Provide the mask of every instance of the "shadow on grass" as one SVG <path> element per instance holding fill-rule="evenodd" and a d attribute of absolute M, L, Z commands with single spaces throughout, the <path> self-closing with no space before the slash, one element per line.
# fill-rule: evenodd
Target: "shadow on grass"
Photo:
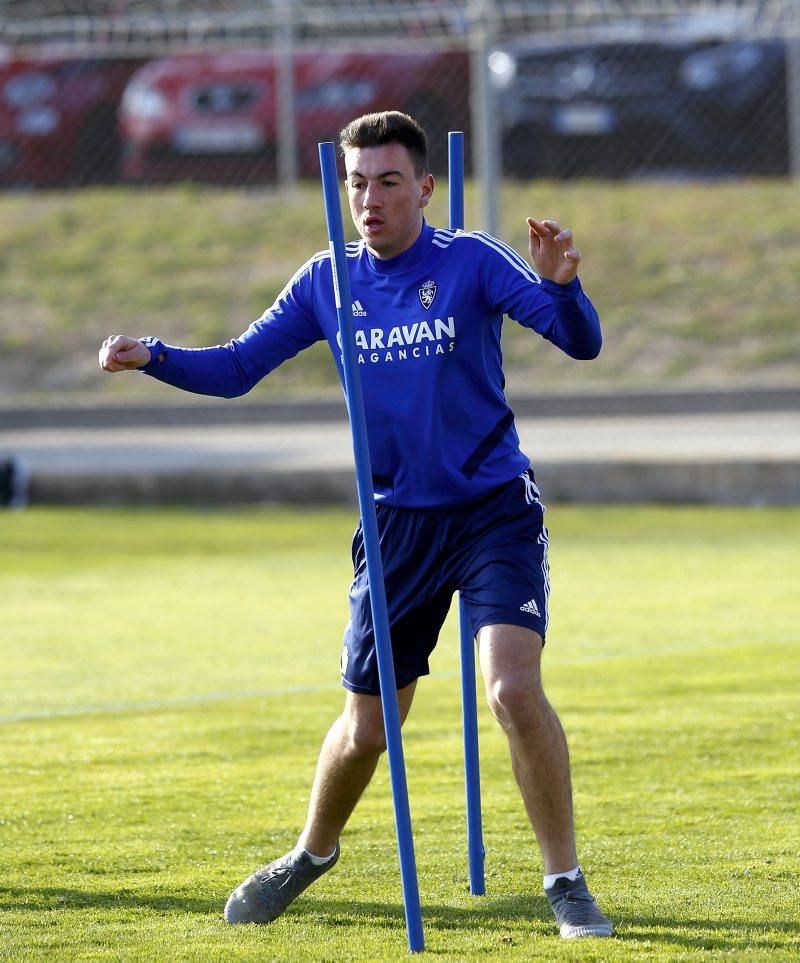
<path fill-rule="evenodd" d="M 800 922 L 789 920 L 759 924 L 743 919 L 720 921 L 696 918 L 638 917 L 625 919 L 614 913 L 617 940 L 647 942 L 664 947 L 729 952 L 752 950 L 788 951 L 800 934 Z M 423 924 L 427 931 L 469 930 L 498 928 L 507 925 L 535 926 L 540 932 L 555 934 L 555 923 L 547 899 L 527 894 L 501 897 L 480 896 L 465 906 L 425 903 L 422 908 Z M 300 901 L 287 912 L 296 918 L 312 914 L 317 920 L 324 919 L 327 926 L 353 926 L 354 918 L 364 916 L 390 929 L 404 930 L 405 920 L 402 905 L 396 904 L 307 898 Z"/>
<path fill-rule="evenodd" d="M 65 887 L 12 887 L 0 885 L 0 911 L 19 910 L 33 912 L 69 909 L 82 910 L 86 909 L 105 910 L 149 909 L 165 912 L 204 914 L 221 913 L 221 904 L 218 898 L 183 895 L 164 895 L 144 894 L 125 890 L 112 892 L 85 890 Z"/>
<path fill-rule="evenodd" d="M 618 938 L 697 950 L 730 951 L 775 949 L 784 950 L 800 936 L 800 924 L 796 921 L 773 921 L 759 925 L 743 919 L 724 921 L 694 918 L 638 917 L 627 920 L 615 916 Z M 217 917 L 222 927 L 222 900 L 217 897 L 145 894 L 126 891 L 100 892 L 63 887 L 18 887 L 0 886 L 0 911 L 50 912 L 63 909 L 113 911 L 140 910 Z M 549 928 L 555 925 L 546 898 L 526 894 L 500 897 L 478 896 L 465 907 L 430 902 L 423 905 L 423 923 L 427 930 L 476 930 L 507 924 L 544 924 Z M 388 929 L 405 930 L 405 918 L 401 902 L 326 899 L 304 896 L 286 912 L 286 918 L 300 922 L 305 917 L 313 917 L 316 925 L 322 920 L 329 927 L 352 927 L 357 920 L 365 918 Z"/>
<path fill-rule="evenodd" d="M 800 936 L 800 923 L 793 920 L 757 924 L 745 919 L 719 921 L 710 919 L 695 919 L 639 916 L 627 920 L 614 913 L 617 939 L 642 941 L 694 950 L 732 951 L 750 949 L 788 949 L 788 944 Z M 423 925 L 428 929 L 444 930 L 487 928 L 504 923 L 541 924 L 548 930 L 556 926 L 547 900 L 540 896 L 517 895 L 501 897 L 478 896 L 467 906 L 452 906 L 445 904 L 425 903 L 422 908 Z M 405 927 L 405 919 L 402 906 L 390 904 L 308 899 L 288 911 L 296 916 L 312 913 L 330 925 L 349 925 L 355 915 L 365 915 L 390 927 Z"/>
<path fill-rule="evenodd" d="M 457 906 L 427 902 L 422 904 L 423 925 L 441 930 L 482 928 L 486 926 L 512 922 L 527 923 L 537 921 L 555 924 L 547 901 L 534 899 L 529 895 L 514 895 L 502 897 L 478 896 L 467 906 Z M 405 918 L 402 903 L 351 900 L 317 899 L 312 897 L 299 900 L 286 914 L 298 918 L 304 915 L 313 915 L 318 918 L 326 917 L 332 925 L 351 925 L 355 917 L 365 917 L 391 927 L 405 927 Z"/>
<path fill-rule="evenodd" d="M 146 909 L 179 914 L 218 915 L 221 921 L 224 898 L 179 894 L 150 894 L 123 890 L 114 892 L 86 890 L 64 887 L 14 887 L 0 885 L 0 911 L 48 912 L 59 909 L 138 910 Z M 547 902 L 519 895 L 499 898 L 481 897 L 466 907 L 426 903 L 422 908 L 426 924 L 441 929 L 469 928 L 499 921 L 515 921 L 552 920 Z M 358 917 L 368 918 L 390 927 L 405 927 L 405 920 L 402 903 L 355 900 L 334 900 L 304 896 L 287 910 L 286 917 L 298 919 L 307 916 L 323 919 L 332 926 L 348 926 Z"/>
<path fill-rule="evenodd" d="M 622 937 L 634 940 L 679 947 L 689 950 L 723 951 L 728 952 L 751 950 L 772 950 L 790 952 L 790 947 L 800 936 L 800 923 L 790 920 L 759 923 L 740 919 L 723 921 L 691 918 L 672 919 L 664 917 L 638 917 L 627 922 L 623 928 Z"/>

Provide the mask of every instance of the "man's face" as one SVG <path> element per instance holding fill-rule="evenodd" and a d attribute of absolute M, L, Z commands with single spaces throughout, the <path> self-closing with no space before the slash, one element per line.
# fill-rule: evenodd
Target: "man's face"
<path fill-rule="evenodd" d="M 382 259 L 392 258 L 406 250 L 416 241 L 422 226 L 422 210 L 428 204 L 434 188 L 433 178 L 429 173 L 418 179 L 415 175 L 413 160 L 405 147 L 397 142 L 377 147 L 353 148 L 345 152 L 346 186 L 352 218 L 358 232 L 375 256 Z"/>

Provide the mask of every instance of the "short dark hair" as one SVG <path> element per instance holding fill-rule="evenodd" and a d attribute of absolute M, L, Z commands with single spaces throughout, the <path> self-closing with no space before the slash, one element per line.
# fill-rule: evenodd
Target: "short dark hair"
<path fill-rule="evenodd" d="M 398 111 L 384 111 L 364 115 L 353 120 L 340 132 L 339 143 L 342 154 L 351 149 L 383 146 L 390 143 L 400 143 L 407 149 L 414 163 L 415 177 L 420 178 L 428 173 L 428 159 L 427 136 L 421 125 L 413 117 Z"/>

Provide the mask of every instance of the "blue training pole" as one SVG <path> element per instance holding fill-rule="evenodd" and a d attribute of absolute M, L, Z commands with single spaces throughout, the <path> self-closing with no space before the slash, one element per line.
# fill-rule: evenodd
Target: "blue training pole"
<path fill-rule="evenodd" d="M 484 859 L 485 853 L 482 832 L 481 797 L 477 713 L 474 640 L 463 599 L 459 596 L 460 645 L 463 731 L 465 770 L 467 841 L 470 887 L 471 895 L 485 895 Z M 449 215 L 449 229 L 464 229 L 464 165 L 462 132 L 448 132 Z"/>
<path fill-rule="evenodd" d="M 389 767 L 393 800 L 408 944 L 411 953 L 425 949 L 421 912 L 397 695 L 373 490 L 363 397 L 355 353 L 351 300 L 334 144 L 326 142 L 318 144 L 328 233 L 330 242 L 335 301 L 341 341 L 346 399 L 352 435 L 359 506 L 363 531 Z"/>

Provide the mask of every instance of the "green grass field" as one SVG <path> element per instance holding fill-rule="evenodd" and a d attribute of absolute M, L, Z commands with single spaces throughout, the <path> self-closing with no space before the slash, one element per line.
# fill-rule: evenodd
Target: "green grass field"
<path fill-rule="evenodd" d="M 345 834 L 339 867 L 268 928 L 226 926 L 220 917 L 225 898 L 243 876 L 296 842 L 319 742 L 340 704 L 338 657 L 346 609 L 352 512 L 268 510 L 228 512 L 34 510 L 0 516 L 0 622 L 4 657 L 0 695 L 0 959 L 381 960 L 407 956 L 387 772 L 384 764 Z M 552 538 L 552 621 L 545 662 L 547 686 L 571 740 L 581 858 L 594 889 L 619 929 L 615 940 L 561 944 L 541 893 L 539 860 L 511 776 L 504 740 L 481 703 L 480 720 L 488 895 L 475 899 L 467 894 L 456 628 L 449 622 L 404 734 L 428 951 L 442 960 L 567 960 L 786 959 L 800 955 L 800 840 L 798 764 L 800 737 L 800 601 L 797 590 L 800 513 L 796 510 L 584 508 L 554 506 L 548 514 Z"/>

